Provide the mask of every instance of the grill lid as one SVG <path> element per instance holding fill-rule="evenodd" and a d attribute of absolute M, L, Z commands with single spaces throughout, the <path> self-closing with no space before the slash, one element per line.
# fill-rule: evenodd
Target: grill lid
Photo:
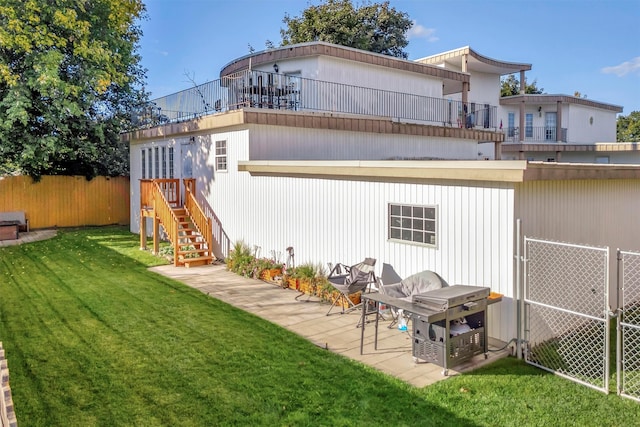
<path fill-rule="evenodd" d="M 473 301 L 477 301 L 488 297 L 490 293 L 490 287 L 483 287 L 463 285 L 454 285 L 437 289 L 421 294 L 413 295 L 412 302 L 437 310 L 443 310 Z"/>

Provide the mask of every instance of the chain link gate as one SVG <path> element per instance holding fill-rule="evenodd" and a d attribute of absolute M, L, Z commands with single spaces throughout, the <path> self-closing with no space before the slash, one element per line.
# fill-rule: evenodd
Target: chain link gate
<path fill-rule="evenodd" d="M 562 376 L 592 388 L 608 393 L 609 383 L 609 306 L 608 301 L 609 253 L 608 248 L 597 248 L 535 239 L 524 237 L 524 279 L 525 359 L 527 363 Z"/>
<path fill-rule="evenodd" d="M 620 279 L 619 288 L 621 292 L 621 307 L 618 311 L 618 320 L 617 377 L 617 387 L 619 395 L 640 401 L 640 253 L 618 251 L 618 256 Z"/>

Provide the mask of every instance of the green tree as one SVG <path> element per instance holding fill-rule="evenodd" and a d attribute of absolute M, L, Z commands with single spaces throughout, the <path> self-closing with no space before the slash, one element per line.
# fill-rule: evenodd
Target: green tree
<path fill-rule="evenodd" d="M 501 79 L 501 97 L 517 95 L 520 93 L 520 81 L 512 74 L 508 76 Z M 543 88 L 537 88 L 537 80 L 534 80 L 531 84 L 527 84 L 525 88 L 525 94 L 542 94 L 544 90 Z"/>
<path fill-rule="evenodd" d="M 310 6 L 298 17 L 292 17 L 286 14 L 282 22 L 286 25 L 286 29 L 281 29 L 282 45 L 294 44 L 315 41 L 323 41 L 406 59 L 409 55 L 402 50 L 409 44 L 405 34 L 413 25 L 407 14 L 389 6 L 389 2 L 365 4 L 355 8 L 351 0 L 329 0 L 316 6 Z"/>
<path fill-rule="evenodd" d="M 619 116 L 616 123 L 617 127 L 617 142 L 640 142 L 640 111 L 633 111 L 627 116 Z"/>
<path fill-rule="evenodd" d="M 84 175 L 89 178 L 98 175 L 128 175 L 128 154 L 126 145 L 120 142 L 120 132 L 129 125 L 132 109 L 147 98 L 140 88 L 145 76 L 137 50 L 141 31 L 136 21 L 144 16 L 145 8 L 141 0 L 77 0 L 73 1 L 29 0 L 0 0 L 0 135 L 0 171 L 17 171 L 38 178 L 44 174 Z"/>

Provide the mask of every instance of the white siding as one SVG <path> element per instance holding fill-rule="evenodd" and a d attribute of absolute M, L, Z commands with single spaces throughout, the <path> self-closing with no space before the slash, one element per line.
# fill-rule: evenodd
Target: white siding
<path fill-rule="evenodd" d="M 442 83 L 441 79 L 436 78 L 421 74 L 331 57 L 321 56 L 313 56 L 304 58 L 286 59 L 277 61 L 280 74 L 295 74 L 304 78 L 350 85 L 432 97 L 442 98 Z M 273 64 L 257 66 L 253 69 L 268 72 L 273 72 Z"/>
<path fill-rule="evenodd" d="M 437 272 L 451 284 L 489 286 L 495 291 L 505 294 L 505 299 L 497 309 L 491 308 L 490 335 L 506 342 L 515 336 L 515 322 L 512 317 L 513 259 L 513 189 L 507 185 L 448 184 L 444 183 L 420 184 L 319 179 L 309 178 L 253 176 L 230 169 L 228 175 L 215 177 L 206 198 L 220 219 L 227 234 L 233 242 L 241 239 L 251 246 L 259 246 L 261 256 L 270 256 L 272 250 L 284 255 L 286 246 L 294 246 L 297 264 L 311 262 L 326 266 L 327 262 L 354 264 L 366 257 L 375 257 L 378 261 L 376 272 L 380 273 L 383 263 L 389 263 L 402 278 L 427 269 Z M 438 246 L 434 248 L 387 240 L 389 202 L 422 205 L 436 205 L 439 211 Z M 244 148 L 240 144 L 230 147 L 230 156 L 236 159 L 245 156 Z"/>
<path fill-rule="evenodd" d="M 637 214 L 640 210 L 640 180 L 611 180 L 553 181 L 537 181 L 520 184 L 516 186 L 515 217 L 522 219 L 522 233 L 529 237 L 559 241 L 589 246 L 610 247 L 610 271 L 609 282 L 611 287 L 615 286 L 617 273 L 615 251 L 618 247 L 623 250 L 640 251 L 640 218 Z M 612 290 L 611 299 L 615 296 Z"/>
<path fill-rule="evenodd" d="M 369 64 L 359 63 L 331 57 L 320 57 L 318 79 L 344 84 L 358 86 L 431 97 L 442 98 L 442 80 L 433 77 Z"/>
<path fill-rule="evenodd" d="M 264 125 L 251 127 L 250 160 L 375 160 L 398 159 L 422 159 L 426 158 L 468 160 L 477 160 L 478 145 L 475 140 L 421 137 L 408 135 L 399 135 L 297 128 Z"/>

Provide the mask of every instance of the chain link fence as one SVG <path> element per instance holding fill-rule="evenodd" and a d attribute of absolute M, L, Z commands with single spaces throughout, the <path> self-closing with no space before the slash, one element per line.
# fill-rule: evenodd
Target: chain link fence
<path fill-rule="evenodd" d="M 618 322 L 617 382 L 618 388 L 618 394 L 640 401 L 640 253 L 618 251 L 618 258 L 620 270 L 621 307 L 619 311 Z"/>
<path fill-rule="evenodd" d="M 608 249 L 526 238 L 524 242 L 525 254 L 524 301 L 525 305 L 525 360 L 531 364 L 601 391 L 608 392 L 609 370 L 609 315 L 608 292 L 609 262 Z"/>

